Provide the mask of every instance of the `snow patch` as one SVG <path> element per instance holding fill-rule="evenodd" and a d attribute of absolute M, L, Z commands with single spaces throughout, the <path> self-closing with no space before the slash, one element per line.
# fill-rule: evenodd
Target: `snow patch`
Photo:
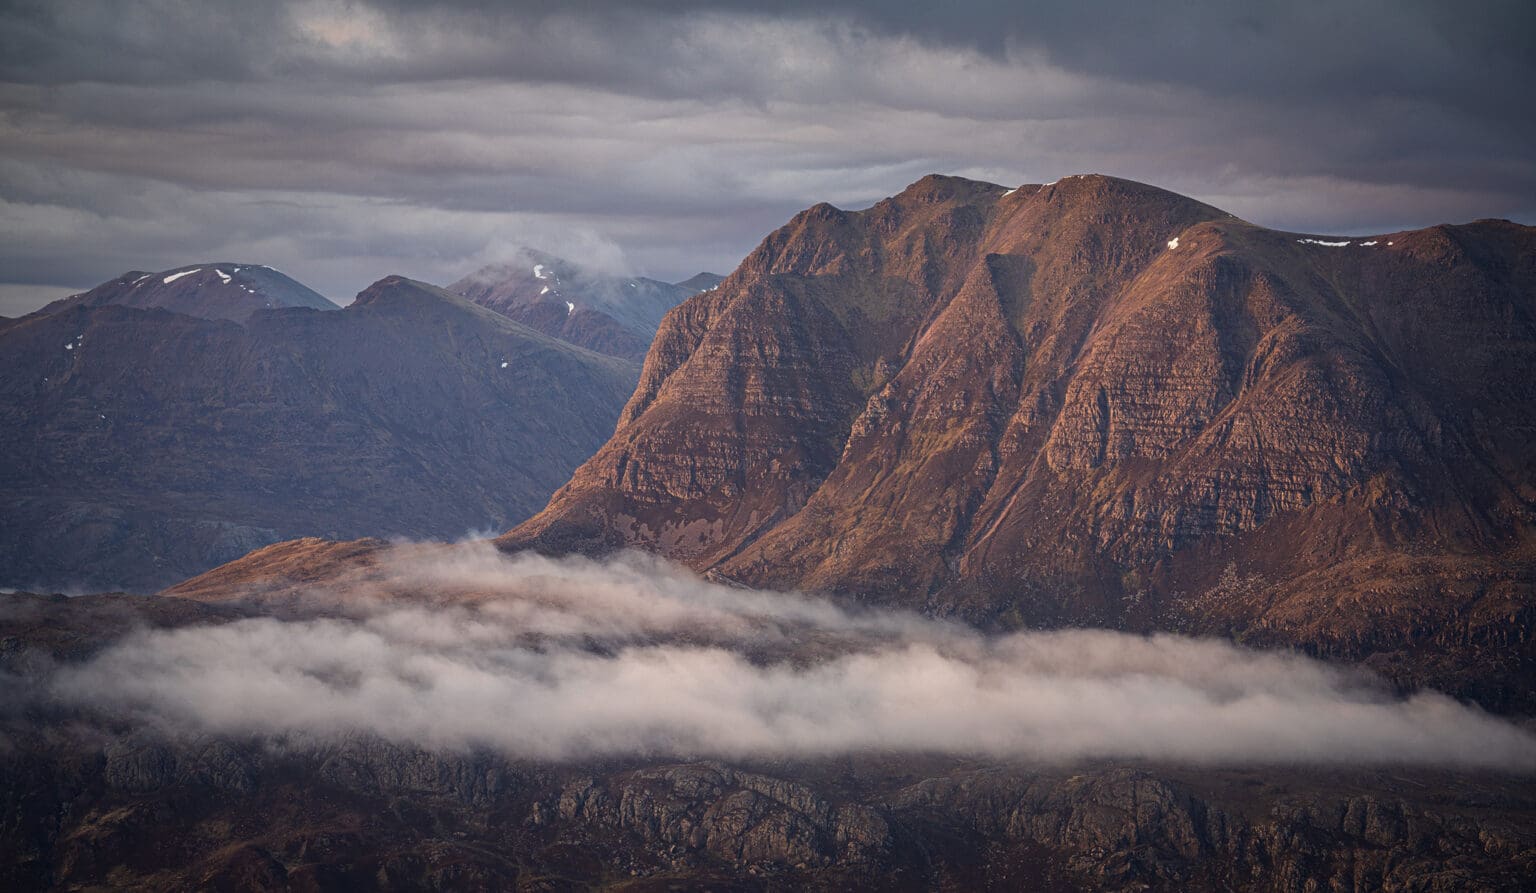
<path fill-rule="evenodd" d="M 1379 243 L 1376 241 L 1366 241 L 1361 243 L 1363 247 L 1364 246 L 1368 247 L 1377 245 Z"/>
<path fill-rule="evenodd" d="M 201 268 L 197 268 L 191 270 L 175 273 L 164 277 L 163 284 L 169 284 L 181 278 L 200 272 Z"/>
<path fill-rule="evenodd" d="M 541 288 L 540 295 L 547 294 L 550 290 L 550 286 L 545 286 Z"/>
<path fill-rule="evenodd" d="M 1002 198 L 1013 194 L 1018 191 L 1018 187 L 1017 187 L 1006 190 L 1002 195 Z"/>
<path fill-rule="evenodd" d="M 1345 247 L 1350 245 L 1351 241 L 1339 241 L 1333 242 L 1308 238 L 1296 239 L 1297 243 L 1308 244 L 1330 247 Z"/>
<path fill-rule="evenodd" d="M 548 278 L 544 272 L 544 265 L 540 264 L 536 264 L 533 268 L 533 273 L 535 277 L 542 280 Z"/>
<path fill-rule="evenodd" d="M 213 270 L 220 278 L 223 284 L 228 284 L 231 280 L 231 276 L 218 269 Z"/>
<path fill-rule="evenodd" d="M 131 284 L 136 286 L 152 276 L 154 274 L 146 274 L 141 276 L 134 280 Z"/>
<path fill-rule="evenodd" d="M 509 367 L 508 361 L 503 360 L 500 364 L 500 368 L 504 369 Z"/>
<path fill-rule="evenodd" d="M 566 305 L 568 309 L 568 315 L 574 312 L 574 305 L 572 302 L 566 301 Z"/>
<path fill-rule="evenodd" d="M 65 348 L 67 350 L 73 350 L 75 346 L 73 343 L 66 343 Z"/>
<path fill-rule="evenodd" d="M 1169 250 L 1176 250 L 1179 246 L 1179 238 L 1175 237 L 1166 243 Z"/>

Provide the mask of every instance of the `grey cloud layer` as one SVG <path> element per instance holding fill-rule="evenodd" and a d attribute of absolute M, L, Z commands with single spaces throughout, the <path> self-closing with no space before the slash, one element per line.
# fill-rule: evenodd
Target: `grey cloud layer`
<path fill-rule="evenodd" d="M 1536 771 L 1536 736 L 1435 693 L 1395 699 L 1361 679 L 1300 657 L 1244 651 L 1223 643 L 1163 635 L 1145 638 L 1103 631 L 1031 632 L 996 638 L 903 613 L 850 612 L 815 598 L 716 587 L 647 557 L 629 556 L 610 562 L 502 556 L 484 544 L 445 548 L 405 547 L 357 578 L 310 594 L 287 619 L 261 618 L 215 626 L 133 633 L 85 665 L 63 671 L 51 684 L 54 698 L 130 715 L 169 734 L 231 734 L 322 740 L 361 733 L 428 747 L 491 747 L 513 756 L 552 759 L 629 755 L 817 757 L 855 752 L 920 752 L 1048 759 L 1114 756 L 1216 763 L 1413 763 Z"/>
<path fill-rule="evenodd" d="M 0 10 L 0 222 L 7 236 L 0 260 L 8 280 L 86 286 L 129 267 L 164 268 L 218 254 L 274 264 L 341 300 L 388 271 L 447 282 L 514 241 L 558 252 L 596 242 L 622 249 L 635 271 L 676 279 L 706 267 L 725 273 L 765 233 L 816 200 L 859 207 L 935 170 L 1013 183 L 1093 170 L 1146 180 L 1203 198 L 1263 224 L 1317 231 L 1357 231 L 1492 216 L 1536 219 L 1536 123 L 1523 87 L 1536 77 L 1536 14 L 1527 3 L 1485 3 L 1467 10 L 1434 3 L 1293 4 L 1271 10 L 1234 4 L 963 4 L 943 9 L 880 3 L 809 4 L 589 3 L 371 3 L 313 0 L 266 4 L 28 0 Z"/>

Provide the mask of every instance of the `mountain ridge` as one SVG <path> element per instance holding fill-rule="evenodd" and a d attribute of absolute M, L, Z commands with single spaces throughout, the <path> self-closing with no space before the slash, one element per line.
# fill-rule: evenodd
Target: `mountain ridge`
<path fill-rule="evenodd" d="M 536 516 L 497 540 L 504 548 L 594 552 L 637 546 L 749 585 L 830 591 L 993 623 L 1082 623 L 1189 629 L 1384 661 L 1382 669 L 1410 680 L 1445 672 L 1410 654 L 1436 635 L 1467 655 L 1504 617 L 1528 615 L 1536 598 L 1522 564 L 1531 553 L 1536 359 L 1536 230 L 1497 220 L 1366 237 L 1324 237 L 1265 229 L 1178 194 L 1117 178 L 1084 175 L 1017 189 L 933 175 L 862 212 L 815 204 L 768 237 L 715 291 L 690 298 L 665 318 L 614 436 Z M 1513 682 L 1533 667 L 1529 646 L 1496 667 L 1493 700 L 1521 696 Z M 1343 588 L 1324 599 L 1301 588 L 1332 567 Z M 1310 620 L 1306 606 L 1341 618 L 1333 635 Z M 1444 570 L 1472 581 L 1448 596 Z M 1419 574 L 1377 576 L 1406 560 Z M 1232 594 L 1231 575 L 1264 593 Z"/>
<path fill-rule="evenodd" d="M 49 315 L 74 306 L 122 305 L 141 309 L 159 308 L 205 319 L 225 319 L 241 323 L 257 310 L 303 307 L 318 310 L 341 309 L 322 295 L 272 268 L 257 264 L 224 262 L 193 264 L 158 272 L 130 271 L 80 294 L 52 302 L 36 312 Z"/>
<path fill-rule="evenodd" d="M 0 471 L 0 488 L 10 508 L 0 521 L 0 561 L 10 586 L 157 589 L 279 540 L 298 535 L 457 538 L 529 514 L 608 433 L 637 372 L 635 365 L 554 339 L 430 285 L 392 275 L 372 285 L 346 310 L 261 309 L 241 323 L 113 304 L 92 307 L 82 302 L 8 323 L 0 333 L 0 442 L 10 459 Z"/>

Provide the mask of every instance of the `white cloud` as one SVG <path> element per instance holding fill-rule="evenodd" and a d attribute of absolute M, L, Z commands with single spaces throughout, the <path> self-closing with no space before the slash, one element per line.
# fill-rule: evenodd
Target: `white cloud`
<path fill-rule="evenodd" d="M 246 735 L 317 739 L 359 733 L 438 748 L 491 747 L 516 757 L 563 759 L 608 755 L 813 757 L 857 752 L 928 752 L 1051 760 L 1103 756 L 1215 763 L 1413 763 L 1536 771 L 1536 736 L 1435 693 L 1396 698 L 1363 678 L 1308 659 L 1168 635 L 1147 638 L 1104 631 L 1026 632 L 997 638 L 901 612 L 851 611 L 816 598 L 714 586 L 655 559 L 632 555 L 606 562 L 502 556 L 483 543 L 452 547 L 399 546 L 376 567 L 307 595 L 289 614 L 211 626 L 133 632 L 88 663 L 61 670 L 50 691 L 68 702 L 128 713 L 169 733 Z"/>

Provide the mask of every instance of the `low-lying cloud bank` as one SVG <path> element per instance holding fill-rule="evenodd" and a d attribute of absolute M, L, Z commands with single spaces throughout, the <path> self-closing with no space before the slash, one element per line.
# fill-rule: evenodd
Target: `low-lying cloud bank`
<path fill-rule="evenodd" d="M 1536 736 L 1436 693 L 1397 698 L 1365 679 L 1305 658 L 1249 651 L 1216 641 L 1081 630 L 985 636 L 962 627 L 898 612 L 853 611 L 805 596 L 742 590 L 711 584 L 654 559 L 632 555 L 605 562 L 501 555 L 485 544 L 441 548 L 401 547 L 365 576 L 311 592 L 281 615 L 215 625 L 133 632 L 87 663 L 61 669 L 51 682 L 51 695 L 67 703 L 126 714 L 170 734 L 256 735 L 319 740 L 360 733 L 427 747 L 489 747 L 518 758 L 567 759 L 612 755 L 812 758 L 856 752 L 919 752 L 1045 759 L 1124 757 L 1216 763 L 1401 763 L 1536 771 Z"/>

